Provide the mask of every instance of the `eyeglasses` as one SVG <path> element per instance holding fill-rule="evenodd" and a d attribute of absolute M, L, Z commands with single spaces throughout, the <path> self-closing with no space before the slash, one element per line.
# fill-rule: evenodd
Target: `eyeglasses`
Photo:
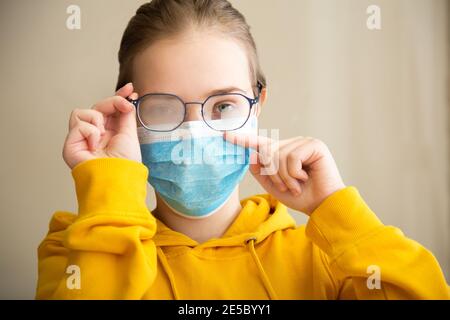
<path fill-rule="evenodd" d="M 228 93 L 212 95 L 207 98 L 204 102 L 185 102 L 179 97 L 175 95 L 166 93 L 152 93 L 146 94 L 136 100 L 128 99 L 137 109 L 137 114 L 139 121 L 143 127 L 150 131 L 165 132 L 172 131 L 176 129 L 185 121 L 186 109 L 188 105 L 195 104 L 201 105 L 201 112 L 203 120 L 210 128 L 219 131 L 232 131 L 243 127 L 249 118 L 253 106 L 258 103 L 263 86 L 258 80 L 257 84 L 258 92 L 257 96 L 253 99 L 239 93 Z"/>

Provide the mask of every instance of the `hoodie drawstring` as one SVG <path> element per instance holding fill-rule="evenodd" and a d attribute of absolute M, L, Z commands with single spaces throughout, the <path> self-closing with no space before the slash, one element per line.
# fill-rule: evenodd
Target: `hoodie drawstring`
<path fill-rule="evenodd" d="M 256 252 L 254 245 L 256 238 L 253 237 L 246 240 L 247 246 L 259 271 L 260 276 L 264 286 L 271 300 L 277 300 L 277 297 L 273 288 L 267 276 Z"/>
<path fill-rule="evenodd" d="M 168 277 L 171 287 L 174 299 L 176 300 L 180 300 L 178 292 L 176 285 L 174 276 L 170 267 L 163 251 L 158 245 L 157 247 L 157 254 L 160 260 L 162 266 L 164 270 Z"/>

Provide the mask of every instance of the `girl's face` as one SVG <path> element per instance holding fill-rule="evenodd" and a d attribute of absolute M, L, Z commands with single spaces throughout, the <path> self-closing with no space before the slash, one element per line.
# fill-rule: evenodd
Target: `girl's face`
<path fill-rule="evenodd" d="M 135 90 L 140 96 L 149 93 L 169 93 L 177 95 L 185 102 L 202 102 L 210 95 L 218 93 L 241 93 L 249 97 L 254 97 L 253 89 L 249 71 L 249 64 L 245 49 L 240 46 L 237 41 L 216 34 L 204 32 L 190 32 L 172 39 L 159 40 L 135 57 L 133 67 L 133 82 Z M 187 107 L 185 121 L 202 120 L 201 111 L 201 105 L 193 104 Z"/>

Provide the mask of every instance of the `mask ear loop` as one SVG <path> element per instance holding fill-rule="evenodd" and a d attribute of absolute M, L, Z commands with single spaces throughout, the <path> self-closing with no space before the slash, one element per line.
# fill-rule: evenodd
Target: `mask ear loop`
<path fill-rule="evenodd" d="M 256 118 L 259 107 L 259 102 L 257 102 L 252 109 L 253 109 L 252 112 L 251 116 L 252 115 L 255 116 Z"/>

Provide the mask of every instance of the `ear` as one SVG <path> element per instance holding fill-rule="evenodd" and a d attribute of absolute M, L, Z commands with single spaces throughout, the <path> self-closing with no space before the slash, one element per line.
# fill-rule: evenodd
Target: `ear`
<path fill-rule="evenodd" d="M 262 89 L 260 95 L 259 102 L 257 106 L 257 111 L 256 115 L 258 118 L 261 111 L 261 107 L 265 104 L 267 97 L 267 88 L 265 87 L 263 88 Z"/>

